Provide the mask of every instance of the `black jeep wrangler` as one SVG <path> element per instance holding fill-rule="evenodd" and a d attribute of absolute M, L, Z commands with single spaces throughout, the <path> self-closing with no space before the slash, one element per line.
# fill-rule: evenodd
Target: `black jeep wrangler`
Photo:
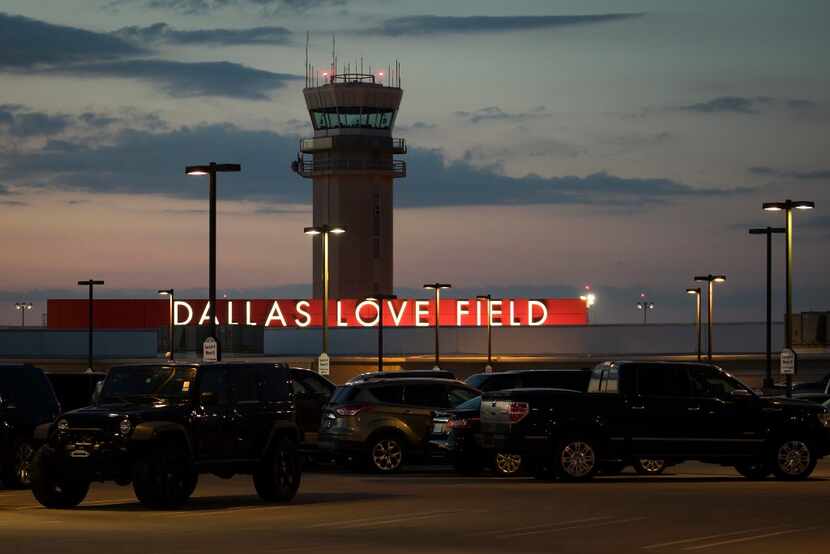
<path fill-rule="evenodd" d="M 297 425 L 290 372 L 286 366 L 264 363 L 238 363 L 194 364 L 178 363 L 114 367 L 109 373 L 96 404 L 65 413 L 53 424 L 42 425 L 35 430 L 35 437 L 44 443 L 36 453 L 31 466 L 32 489 L 35 498 L 47 508 L 67 508 L 76 506 L 86 497 L 91 481 L 111 480 L 121 485 L 131 484 L 140 503 L 153 508 L 172 508 L 183 504 L 195 490 L 199 473 L 212 473 L 226 479 L 238 473 L 252 474 L 257 493 L 266 501 L 289 502 L 297 492 L 302 477 L 298 443 L 301 435 Z"/>

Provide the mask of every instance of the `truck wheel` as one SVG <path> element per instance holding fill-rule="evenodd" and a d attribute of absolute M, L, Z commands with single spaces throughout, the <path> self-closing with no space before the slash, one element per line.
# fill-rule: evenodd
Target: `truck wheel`
<path fill-rule="evenodd" d="M 494 458 L 494 467 L 497 474 L 501 476 L 512 476 L 517 474 L 522 468 L 522 455 L 498 452 Z"/>
<path fill-rule="evenodd" d="M 762 462 L 745 462 L 747 463 L 736 464 L 735 467 L 739 474 L 750 480 L 761 480 L 765 479 L 770 475 L 771 471 L 769 464 Z"/>
<path fill-rule="evenodd" d="M 817 461 L 813 445 L 809 441 L 802 439 L 785 439 L 774 442 L 772 452 L 772 471 L 779 480 L 803 480 L 808 478 L 815 468 Z"/>
<path fill-rule="evenodd" d="M 559 442 L 557 446 L 554 464 L 557 475 L 564 481 L 588 481 L 597 473 L 599 466 L 599 461 L 595 442 L 590 437 L 576 436 Z"/>
<path fill-rule="evenodd" d="M 295 443 L 287 438 L 283 438 L 271 450 L 253 475 L 254 486 L 259 496 L 267 502 L 287 502 L 293 499 L 296 494 L 300 484 L 302 471 L 301 466 L 301 459 Z"/>
<path fill-rule="evenodd" d="M 32 459 L 34 455 L 34 449 L 30 442 L 19 438 L 13 445 L 8 463 L 5 467 L 2 478 L 7 488 L 14 489 L 28 487 L 31 483 L 31 477 L 30 472 Z"/>
<path fill-rule="evenodd" d="M 136 461 L 134 468 L 133 486 L 136 497 L 145 506 L 155 509 L 169 509 L 178 507 L 185 503 L 195 488 L 198 476 L 190 461 L 188 454 L 180 447 L 172 445 L 158 445 Z"/>
<path fill-rule="evenodd" d="M 55 451 L 46 445 L 37 451 L 31 463 L 31 479 L 32 493 L 36 500 L 46 508 L 57 509 L 65 509 L 75 507 L 83 501 L 87 494 L 90 486 L 90 481 L 71 480 L 58 477 L 55 473 L 49 459 Z"/>
<path fill-rule="evenodd" d="M 384 434 L 376 437 L 369 441 L 368 458 L 370 470 L 381 473 L 394 473 L 400 471 L 404 463 L 406 454 L 404 442 L 397 436 L 390 434 Z"/>
<path fill-rule="evenodd" d="M 654 476 L 662 474 L 667 466 L 666 461 L 661 459 L 642 458 L 633 460 L 632 466 L 639 475 Z"/>

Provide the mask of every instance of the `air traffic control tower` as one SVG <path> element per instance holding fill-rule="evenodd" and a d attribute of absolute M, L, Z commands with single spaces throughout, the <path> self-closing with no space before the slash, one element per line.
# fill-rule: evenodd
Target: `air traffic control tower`
<path fill-rule="evenodd" d="M 303 92 L 314 130 L 314 138 L 301 139 L 298 158 L 292 165 L 292 170 L 304 177 L 313 179 L 313 226 L 338 225 L 347 230 L 344 234 L 333 236 L 329 242 L 329 290 L 331 298 L 363 298 L 378 294 L 393 294 L 393 181 L 406 175 L 406 163 L 393 157 L 407 152 L 403 139 L 392 139 L 392 132 L 403 92 L 400 86 L 399 70 L 396 66 L 388 72 L 366 73 L 323 73 L 307 78 Z M 313 293 L 315 298 L 323 297 L 323 240 L 313 240 Z"/>

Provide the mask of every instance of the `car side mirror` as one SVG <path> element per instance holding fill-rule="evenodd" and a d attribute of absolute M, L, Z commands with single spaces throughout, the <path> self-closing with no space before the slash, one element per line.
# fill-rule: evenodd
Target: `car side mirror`
<path fill-rule="evenodd" d="M 750 398 L 753 396 L 751 392 L 747 390 L 743 389 L 736 389 L 731 392 L 731 397 L 736 399 L 743 398 Z"/>
<path fill-rule="evenodd" d="M 95 386 L 91 396 L 91 400 L 93 404 L 97 404 L 99 401 L 102 393 L 103 385 L 103 381 L 100 381 L 95 384 Z"/>
<path fill-rule="evenodd" d="M 210 406 L 214 406 L 218 404 L 218 395 L 214 392 L 202 392 L 200 395 L 200 404 L 205 407 Z"/>

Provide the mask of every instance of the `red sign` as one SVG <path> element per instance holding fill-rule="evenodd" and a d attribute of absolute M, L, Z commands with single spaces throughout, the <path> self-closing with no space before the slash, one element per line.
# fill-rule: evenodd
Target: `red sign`
<path fill-rule="evenodd" d="M 473 299 L 440 299 L 440 325 L 448 327 L 483 327 L 488 325 L 488 315 L 492 326 L 528 327 L 587 324 L 587 309 L 584 301 L 579 299 L 503 299 L 491 301 L 488 313 L 488 301 Z M 259 326 L 271 328 L 297 328 L 320 327 L 322 323 L 322 301 L 318 299 L 238 300 L 217 300 L 216 320 L 219 325 Z M 435 324 L 435 301 L 422 299 L 400 299 L 383 301 L 345 299 L 329 301 L 329 328 L 377 327 L 380 310 L 385 327 L 429 327 Z M 94 300 L 94 327 L 100 329 L 122 329 L 155 328 L 169 325 L 169 300 Z M 80 329 L 88 327 L 88 300 L 48 300 L 48 327 L 54 329 Z M 192 300 L 176 300 L 174 307 L 174 324 L 178 326 L 193 325 L 207 325 L 209 321 L 209 302 L 204 299 Z"/>

